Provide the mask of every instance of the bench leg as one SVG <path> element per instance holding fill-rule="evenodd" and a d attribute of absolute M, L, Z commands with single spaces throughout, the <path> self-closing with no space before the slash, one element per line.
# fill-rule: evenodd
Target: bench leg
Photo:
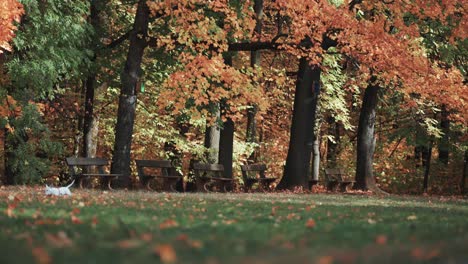
<path fill-rule="evenodd" d="M 338 184 L 338 182 L 334 181 L 329 181 L 327 184 L 327 190 L 330 191 L 334 191 L 336 188 Z"/>
<path fill-rule="evenodd" d="M 341 192 L 345 192 L 347 191 L 347 187 L 352 183 L 340 183 L 340 190 Z"/>
<path fill-rule="evenodd" d="M 113 188 L 111 186 L 111 181 L 117 178 L 118 177 L 109 177 L 107 180 L 107 185 L 109 190 L 113 190 Z"/>
<path fill-rule="evenodd" d="M 176 192 L 176 185 L 179 179 L 164 179 L 163 182 L 164 190 L 168 191 L 169 192 Z"/>
<path fill-rule="evenodd" d="M 151 179 L 148 179 L 146 182 L 146 187 L 149 191 L 153 191 L 153 189 L 151 187 Z"/>
<path fill-rule="evenodd" d="M 244 184 L 245 192 L 248 192 L 252 190 L 253 182 L 254 181 L 245 181 Z"/>

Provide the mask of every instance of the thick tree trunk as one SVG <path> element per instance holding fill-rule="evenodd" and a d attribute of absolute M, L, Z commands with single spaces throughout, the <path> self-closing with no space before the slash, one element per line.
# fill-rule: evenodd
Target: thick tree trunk
<path fill-rule="evenodd" d="M 209 127 L 207 123 L 207 127 L 205 133 L 205 137 L 204 144 L 206 148 L 208 148 L 209 153 L 208 154 L 208 162 L 213 164 L 217 164 L 218 162 L 219 147 L 220 141 L 220 130 L 217 124 L 210 126 Z M 219 107 L 218 105 L 216 115 L 219 119 L 220 114 Z"/>
<path fill-rule="evenodd" d="M 85 110 L 83 120 L 83 140 L 82 155 L 85 157 L 95 157 L 98 139 L 95 135 L 98 123 L 95 119 L 94 114 L 95 86 L 96 88 L 96 69 L 92 69 L 92 71 L 85 81 Z M 102 37 L 97 33 L 101 31 L 101 25 L 100 16 L 101 12 L 105 7 L 106 1 L 91 0 L 90 3 L 90 10 L 89 23 L 93 26 L 95 34 L 94 37 L 94 43 L 98 43 L 100 42 L 99 38 Z M 96 44 L 92 46 L 94 52 L 93 63 L 97 62 L 96 61 L 98 49 L 98 45 Z"/>
<path fill-rule="evenodd" d="M 130 35 L 130 45 L 124 69 L 121 75 L 121 80 L 122 84 L 119 102 L 117 122 L 115 130 L 114 157 L 111 172 L 125 175 L 120 178 L 120 186 L 126 187 L 130 187 L 130 154 L 135 115 L 136 103 L 136 85 L 141 73 L 141 66 L 144 50 L 147 45 L 146 39 L 147 35 L 149 18 L 149 9 L 145 0 L 140 0 L 138 6 L 132 31 Z"/>
<path fill-rule="evenodd" d="M 462 196 L 464 193 L 465 195 L 465 184 L 468 172 L 468 150 L 465 151 L 464 160 L 463 174 L 462 176 L 461 183 L 460 187 Z"/>
<path fill-rule="evenodd" d="M 328 124 L 328 134 L 334 137 L 334 141 L 328 139 L 327 144 L 327 167 L 331 168 L 335 168 L 337 165 L 338 147 L 340 143 L 341 138 L 340 129 L 340 123 L 336 122 L 334 118 L 330 116 L 330 117 L 327 118 Z"/>
<path fill-rule="evenodd" d="M 234 123 L 229 117 L 223 124 L 222 129 L 220 133 L 219 154 L 218 159 L 220 164 L 224 166 L 225 173 L 225 177 L 229 178 L 233 178 L 233 152 L 234 130 Z M 232 66 L 232 55 L 226 55 L 224 59 L 226 65 Z M 224 107 L 221 103 L 221 113 Z"/>
<path fill-rule="evenodd" d="M 313 133 L 313 127 L 315 123 L 315 106 L 313 105 L 314 89 L 314 84 L 318 84 L 320 80 L 320 69 L 311 67 L 304 57 L 300 61 L 298 74 L 297 78 L 293 112 L 289 148 L 283 176 L 278 186 L 278 189 L 293 189 L 297 187 L 307 188 L 308 169 L 310 165 L 310 152 L 312 148 L 311 134 Z"/>
<path fill-rule="evenodd" d="M 259 141 L 257 141 L 257 126 L 255 117 L 257 112 L 257 105 L 252 105 L 247 111 L 247 124 L 246 137 L 246 141 L 255 143 Z M 256 16 L 256 26 L 254 30 L 255 35 L 260 38 L 262 30 L 263 10 L 263 0 L 255 0 L 254 5 L 254 9 Z M 251 67 L 260 66 L 261 62 L 261 54 L 260 50 L 251 51 L 251 62 L 250 60 Z M 257 154 L 255 149 L 249 158 L 250 162 L 256 162 Z"/>
<path fill-rule="evenodd" d="M 450 144 L 449 142 L 450 126 L 450 122 L 448 116 L 448 112 L 445 105 L 443 107 L 442 105 L 441 120 L 441 129 L 444 134 L 443 135 L 439 142 L 438 149 L 439 154 L 438 157 L 439 162 L 440 162 L 444 164 L 448 164 L 449 160 L 449 148 Z"/>
<path fill-rule="evenodd" d="M 377 188 L 373 172 L 373 157 L 375 146 L 375 137 L 374 132 L 376 113 L 376 109 L 379 98 L 378 99 L 379 86 L 372 84 L 370 84 L 365 91 L 364 98 L 362 104 L 359 121 L 357 139 L 357 154 L 356 181 L 354 185 L 354 189 L 364 190 L 379 191 L 378 186 Z"/>
<path fill-rule="evenodd" d="M 226 122 L 223 123 L 223 127 L 220 134 L 219 153 L 218 159 L 220 164 L 224 165 L 225 177 L 229 178 L 233 178 L 233 151 L 234 129 L 234 123 L 229 117 Z"/>
<path fill-rule="evenodd" d="M 425 151 L 425 155 L 423 155 L 423 161 L 425 170 L 424 171 L 423 190 L 424 193 L 426 193 L 428 189 L 428 184 L 430 169 L 431 160 L 432 152 L 432 141 L 429 141 L 429 143 Z"/>
<path fill-rule="evenodd" d="M 94 110 L 94 96 L 95 88 L 96 76 L 97 75 L 93 74 L 88 77 L 85 83 L 85 111 L 83 121 L 83 149 L 82 147 L 84 157 L 92 157 L 90 151 L 93 147 L 93 142 L 97 142 L 97 139 L 93 139 L 92 131 L 93 129 L 93 125 L 95 122 L 93 114 Z"/>

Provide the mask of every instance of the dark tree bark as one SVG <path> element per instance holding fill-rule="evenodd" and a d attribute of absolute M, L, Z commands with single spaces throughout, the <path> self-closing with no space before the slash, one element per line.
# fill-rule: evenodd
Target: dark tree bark
<path fill-rule="evenodd" d="M 320 150 L 319 145 L 320 141 L 319 136 L 320 127 L 321 125 L 318 116 L 320 112 L 318 105 L 320 93 L 320 86 L 319 82 L 320 80 L 320 76 L 318 76 L 318 79 L 314 82 L 312 102 L 313 119 L 314 121 L 312 125 L 307 132 L 307 147 L 306 158 L 309 162 L 310 165 L 305 168 L 307 173 L 311 167 L 311 178 L 314 180 L 318 180 L 319 176 L 320 164 Z M 310 164 L 310 159 L 312 161 Z"/>
<path fill-rule="evenodd" d="M 117 122 L 115 132 L 114 154 L 111 172 L 125 175 L 120 178 L 120 187 L 130 187 L 130 154 L 135 115 L 136 103 L 136 85 L 141 73 L 141 66 L 143 54 L 147 44 L 146 38 L 148 29 L 149 15 L 149 9 L 145 0 L 139 0 L 133 28 L 130 34 L 130 44 L 124 69 L 121 75 L 121 81 L 122 83 L 119 102 Z"/>
<path fill-rule="evenodd" d="M 361 109 L 358 127 L 357 142 L 357 153 L 356 182 L 353 189 L 377 191 L 380 191 L 376 184 L 373 172 L 373 157 L 375 146 L 375 138 L 374 131 L 376 115 L 376 109 L 379 98 L 378 95 L 380 89 L 378 85 L 370 84 L 365 91 Z"/>
<path fill-rule="evenodd" d="M 88 77 L 85 83 L 85 110 L 83 120 L 83 149 L 82 147 L 84 157 L 92 157 L 92 153 L 90 151 L 93 147 L 93 142 L 98 142 L 95 140 L 93 140 L 92 130 L 94 121 L 94 114 L 93 116 L 94 108 L 94 97 L 96 77 L 95 73 L 92 73 L 92 75 Z"/>
<path fill-rule="evenodd" d="M 229 117 L 223 124 L 223 126 L 220 135 L 219 152 L 218 159 L 220 164 L 224 165 L 224 173 L 225 177 L 229 178 L 233 178 L 233 164 L 232 166 L 233 158 L 233 152 L 234 130 L 234 123 Z M 232 66 L 232 55 L 226 55 L 224 59 L 226 64 Z M 227 107 L 225 104 L 221 104 L 221 116 L 223 112 L 223 107 Z"/>
<path fill-rule="evenodd" d="M 425 150 L 424 156 L 423 154 L 424 172 L 423 189 L 423 193 L 424 191 L 426 193 L 428 189 L 428 184 L 430 169 L 431 160 L 432 152 L 432 141 L 430 140 L 428 145 Z"/>
<path fill-rule="evenodd" d="M 98 140 L 95 134 L 97 127 L 96 127 L 98 123 L 94 114 L 94 106 L 96 82 L 97 69 L 93 68 L 90 73 L 85 82 L 84 89 L 85 87 L 85 108 L 83 120 L 83 140 L 82 155 L 85 157 L 95 157 Z M 90 3 L 90 11 L 89 22 L 94 29 L 95 34 L 92 49 L 94 52 L 93 63 L 95 63 L 97 58 L 99 49 L 101 26 L 101 11 L 105 8 L 107 1 L 92 0 Z"/>
<path fill-rule="evenodd" d="M 255 143 L 259 141 L 257 141 L 257 126 L 255 117 L 258 110 L 258 108 L 256 105 L 252 105 L 247 111 L 247 124 L 246 137 L 246 141 Z M 255 0 L 254 5 L 254 9 L 256 16 L 256 26 L 254 32 L 259 38 L 262 32 L 263 10 L 263 0 Z M 261 62 L 261 54 L 260 50 L 251 51 L 251 59 L 250 61 L 251 67 L 260 66 Z M 255 162 L 257 155 L 255 149 L 249 158 L 250 162 Z"/>
<path fill-rule="evenodd" d="M 468 172 L 468 150 L 465 151 L 464 160 L 463 174 L 462 176 L 460 188 L 461 190 L 461 194 L 465 194 L 465 184 Z"/>
<path fill-rule="evenodd" d="M 447 110 L 445 104 L 443 107 L 442 105 L 441 118 L 441 129 L 444 134 L 443 135 L 439 142 L 438 149 L 439 154 L 438 157 L 439 162 L 443 163 L 444 164 L 448 164 L 449 160 L 449 148 L 450 142 L 449 144 L 450 125 L 450 121 L 448 117 L 449 114 Z"/>
<path fill-rule="evenodd" d="M 223 123 L 223 127 L 220 134 L 219 153 L 218 160 L 219 158 L 219 164 L 222 164 L 224 167 L 224 174 L 226 178 L 233 178 L 233 151 L 234 129 L 234 122 L 229 118 Z"/>
<path fill-rule="evenodd" d="M 314 99 L 314 84 L 318 85 L 320 78 L 320 69 L 311 67 L 305 58 L 301 58 L 299 65 L 299 69 L 297 78 L 293 112 L 289 148 L 283 176 L 278 186 L 278 189 L 293 189 L 297 187 L 307 188 L 308 184 L 307 180 L 310 163 L 310 152 L 312 147 L 313 133 L 313 127 L 315 123 L 315 106 L 313 105 Z"/>
<path fill-rule="evenodd" d="M 335 168 L 337 165 L 338 147 L 340 143 L 341 138 L 340 129 L 341 125 L 331 116 L 327 118 L 328 124 L 328 134 L 333 136 L 334 138 L 334 143 L 332 140 L 328 139 L 327 144 L 327 167 L 331 168 Z"/>

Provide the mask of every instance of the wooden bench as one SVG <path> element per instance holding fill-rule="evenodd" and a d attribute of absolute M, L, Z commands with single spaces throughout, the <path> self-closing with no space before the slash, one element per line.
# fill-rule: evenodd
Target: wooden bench
<path fill-rule="evenodd" d="M 352 185 L 355 182 L 351 180 L 347 180 L 343 177 L 346 175 L 343 169 L 339 168 L 326 168 L 325 171 L 325 176 L 326 180 L 327 188 L 329 191 L 333 191 L 338 185 L 341 192 L 345 192 L 348 186 Z"/>
<path fill-rule="evenodd" d="M 265 164 L 252 164 L 250 165 L 241 165 L 241 169 L 243 177 L 245 189 L 246 193 L 252 189 L 253 184 L 258 183 L 258 190 L 263 191 L 272 190 L 271 185 L 278 178 L 274 177 L 266 177 L 265 172 L 267 168 Z"/>
<path fill-rule="evenodd" d="M 88 179 L 94 177 L 105 179 L 108 188 L 112 191 L 111 182 L 112 181 L 123 175 L 121 174 L 112 174 L 104 172 L 104 167 L 108 165 L 110 160 L 101 158 L 67 157 L 66 162 L 69 168 L 70 175 L 79 182 L 79 188 L 83 188 L 83 180 Z M 94 168 L 97 168 L 97 173 L 93 173 Z"/>
<path fill-rule="evenodd" d="M 137 168 L 138 175 L 142 184 L 146 186 L 147 189 L 152 190 L 151 186 L 151 182 L 160 179 L 164 180 L 162 186 L 164 191 L 176 191 L 176 184 L 184 177 L 177 174 L 176 169 L 172 164 L 170 160 L 135 160 Z M 159 172 L 155 171 L 159 169 Z"/>
<path fill-rule="evenodd" d="M 228 178 L 224 177 L 224 165 L 220 164 L 194 163 L 191 168 L 194 172 L 196 185 L 198 191 L 203 191 L 207 192 L 215 190 L 226 192 L 232 188 L 233 180 L 232 178 Z"/>

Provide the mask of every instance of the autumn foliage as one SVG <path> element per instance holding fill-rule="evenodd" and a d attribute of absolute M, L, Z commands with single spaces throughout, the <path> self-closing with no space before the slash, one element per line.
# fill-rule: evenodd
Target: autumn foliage
<path fill-rule="evenodd" d="M 24 11 L 22 4 L 15 0 L 3 0 L 0 6 L 0 55 L 5 50 L 9 51 L 11 47 L 9 43 L 14 36 L 14 31 L 16 30 L 16 26 L 14 24 L 15 20 L 17 23 L 20 19 L 20 18 Z"/>

